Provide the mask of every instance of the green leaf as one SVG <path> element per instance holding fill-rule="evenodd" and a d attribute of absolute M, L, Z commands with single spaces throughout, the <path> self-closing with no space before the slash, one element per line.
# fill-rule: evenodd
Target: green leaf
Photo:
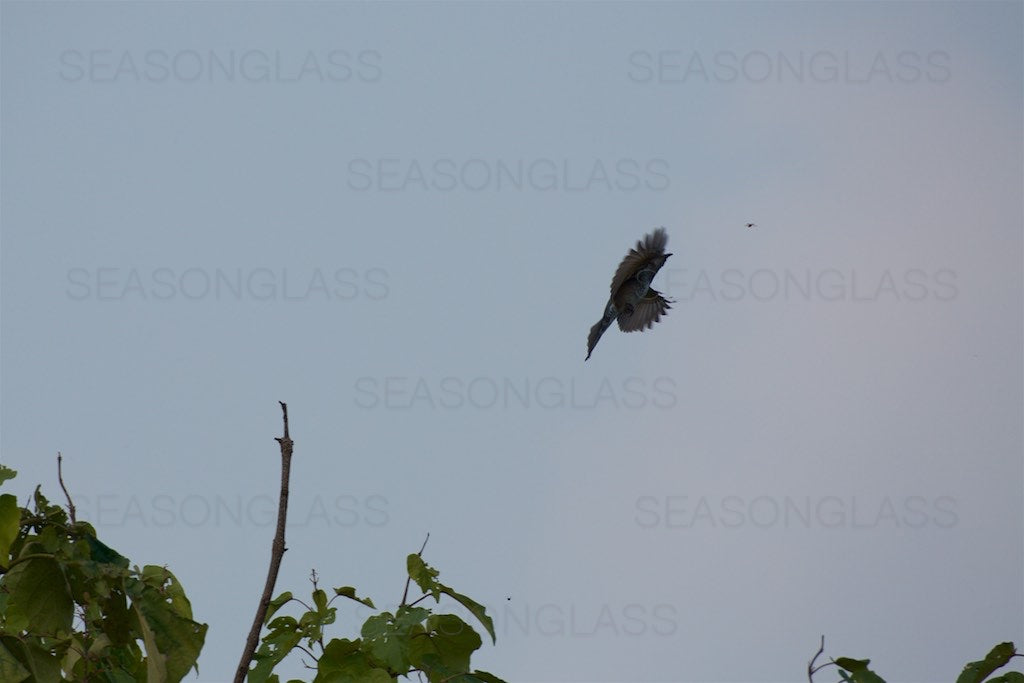
<path fill-rule="evenodd" d="M 91 559 L 97 562 L 105 564 L 111 564 L 123 568 L 127 568 L 130 564 L 128 559 L 122 556 L 111 548 L 103 543 L 93 536 L 86 536 L 85 540 L 89 546 Z"/>
<path fill-rule="evenodd" d="M 505 681 L 487 672 L 477 670 L 472 673 L 473 680 L 479 681 L 482 683 L 506 683 Z"/>
<path fill-rule="evenodd" d="M 1024 673 L 1014 671 L 1010 671 L 998 677 L 989 679 L 984 683 L 1024 683 Z"/>
<path fill-rule="evenodd" d="M 0 673 L 12 672 L 12 678 L 0 677 L 4 681 L 10 680 L 14 683 L 26 679 L 21 676 L 21 672 L 28 673 L 27 679 L 32 683 L 57 683 L 62 680 L 61 675 L 59 657 L 32 641 L 20 642 L 12 637 L 6 636 L 1 639 L 0 647 L 2 668 Z"/>
<path fill-rule="evenodd" d="M 66 526 L 68 522 L 67 514 L 63 509 L 55 505 L 50 505 L 48 499 L 42 494 L 40 485 L 36 487 L 33 495 L 36 512 L 47 518 L 47 521 L 61 525 Z"/>
<path fill-rule="evenodd" d="M 327 599 L 325 591 L 321 589 L 316 589 L 312 595 L 313 601 L 318 613 L 322 613 L 326 612 L 327 606 Z"/>
<path fill-rule="evenodd" d="M 0 498 L 0 567 L 9 567 L 9 558 L 11 546 L 19 533 L 21 512 L 15 496 L 10 494 L 2 494 Z"/>
<path fill-rule="evenodd" d="M 18 683 L 30 677 L 30 672 L 7 647 L 8 644 L 19 650 L 23 649 L 24 645 L 12 637 L 4 637 L 0 639 L 0 680 L 12 683 Z"/>
<path fill-rule="evenodd" d="M 270 623 L 272 617 L 276 612 L 282 606 L 291 600 L 293 596 L 291 592 L 285 592 L 273 599 L 268 604 L 268 608 L 264 620 L 265 625 Z"/>
<path fill-rule="evenodd" d="M 308 611 L 301 615 L 299 622 L 302 637 L 307 639 L 311 648 L 322 639 L 324 626 L 334 623 L 336 615 L 336 608 L 327 606 L 326 594 L 319 590 L 319 597 L 315 591 L 313 598 L 318 606 L 317 611 Z"/>
<path fill-rule="evenodd" d="M 96 621 L 113 646 L 123 647 L 130 642 L 134 642 L 132 631 L 132 614 L 129 608 L 124 594 L 119 591 L 101 602 L 99 609 L 101 616 Z"/>
<path fill-rule="evenodd" d="M 296 630 L 297 624 L 292 617 L 283 617 L 275 620 L 270 633 L 263 637 L 263 641 L 254 657 L 255 664 L 247 674 L 247 683 L 268 683 L 278 677 L 272 675 L 273 668 L 288 655 L 301 640 L 301 633 Z M 274 624 L 278 624 L 278 628 L 273 628 Z"/>
<path fill-rule="evenodd" d="M 365 638 L 374 638 L 382 636 L 387 633 L 389 621 L 394 618 L 390 612 L 383 612 L 383 613 L 369 617 L 364 623 L 361 629 L 361 635 Z"/>
<path fill-rule="evenodd" d="M 412 626 L 417 625 L 421 623 L 430 616 L 431 612 L 427 609 L 419 607 L 415 607 L 403 606 L 398 609 L 394 621 L 396 630 L 406 634 Z"/>
<path fill-rule="evenodd" d="M 394 672 L 400 674 L 406 674 L 410 668 L 409 654 L 411 629 L 427 618 L 430 612 L 424 608 L 403 606 L 398 611 L 397 616 L 387 612 L 372 616 L 366 620 L 361 630 L 364 641 L 364 649 Z"/>
<path fill-rule="evenodd" d="M 489 673 L 477 670 L 472 673 L 467 673 L 459 675 L 446 679 L 446 683 L 505 683 L 505 682 Z"/>
<path fill-rule="evenodd" d="M 1004 642 L 997 645 L 986 655 L 985 659 L 968 663 L 957 679 L 957 683 L 981 683 L 996 669 L 1006 665 L 1015 653 L 1015 648 L 1012 642 Z"/>
<path fill-rule="evenodd" d="M 361 598 L 357 597 L 355 587 L 346 586 L 345 587 L 335 588 L 334 590 L 336 595 L 348 598 L 361 603 L 367 606 L 376 609 L 371 599 L 367 598 Z"/>
<path fill-rule="evenodd" d="M 267 626 L 272 632 L 277 631 L 289 631 L 298 630 L 298 621 L 293 617 L 289 615 L 283 615 L 273 619 Z"/>
<path fill-rule="evenodd" d="M 15 477 L 18 472 L 4 465 L 0 464 L 0 484 L 6 481 Z"/>
<path fill-rule="evenodd" d="M 476 617 L 488 632 L 492 639 L 492 643 L 496 643 L 496 637 L 492 619 L 486 614 L 486 610 L 483 606 L 469 598 L 454 591 L 446 587 L 442 587 L 442 591 L 454 599 L 461 604 Z"/>
<path fill-rule="evenodd" d="M 836 664 L 849 672 L 853 672 L 867 670 L 867 667 L 870 662 L 870 659 L 859 660 L 845 657 L 840 657 L 835 660 Z"/>
<path fill-rule="evenodd" d="M 840 671 L 844 681 L 850 681 L 853 683 L 886 683 L 883 679 L 868 668 L 869 659 L 860 660 L 849 658 L 841 657 L 835 660 L 838 666 L 853 674 L 848 676 L 844 672 Z"/>
<path fill-rule="evenodd" d="M 409 577 L 413 579 L 423 592 L 431 594 L 437 599 L 440 591 L 436 579 L 439 573 L 439 571 L 430 567 L 424 562 L 419 554 L 410 554 L 407 558 L 407 570 Z"/>
<path fill-rule="evenodd" d="M 327 644 L 318 662 L 318 672 L 313 683 L 392 683 L 392 678 L 385 670 L 373 666 L 362 649 L 361 640 L 334 639 Z"/>
<path fill-rule="evenodd" d="M 410 659 L 413 665 L 429 673 L 437 671 L 456 673 L 468 671 L 471 654 L 481 646 L 482 642 L 479 635 L 457 615 L 443 614 L 430 616 L 422 633 L 416 633 L 411 640 Z"/>
<path fill-rule="evenodd" d="M 6 610 L 6 616 L 10 630 L 27 630 L 34 633 L 52 635 L 70 632 L 73 618 L 73 601 L 60 565 L 55 559 L 48 557 L 30 559 L 15 565 L 3 578 L 3 587 L 9 592 Z"/>
<path fill-rule="evenodd" d="M 165 566 L 147 565 L 142 569 L 142 577 L 147 585 L 157 590 L 164 598 L 169 600 L 175 613 L 188 619 L 193 619 L 191 605 L 180 583 L 177 579 Z"/>
<path fill-rule="evenodd" d="M 138 623 L 138 629 L 142 636 L 146 652 L 146 665 L 147 683 L 165 683 L 167 679 L 166 655 L 160 652 L 154 633 L 138 606 L 133 604 L 133 608 L 136 612 Z"/>
<path fill-rule="evenodd" d="M 420 588 L 425 593 L 430 593 L 438 603 L 440 594 L 445 594 L 457 601 L 473 614 L 492 638 L 492 643 L 497 642 L 492 619 L 486 613 L 486 609 L 481 605 L 468 597 L 437 581 L 439 571 L 431 567 L 417 554 L 410 554 L 407 558 L 407 570 L 410 577 Z"/>
<path fill-rule="evenodd" d="M 132 608 L 138 619 L 138 625 L 146 647 L 148 683 L 165 680 L 180 681 L 195 666 L 209 626 L 194 621 L 190 618 L 191 609 L 172 599 L 167 601 L 167 592 L 150 585 L 139 586 L 137 581 L 130 591 Z M 162 570 L 165 576 L 170 575 L 164 568 L 153 567 L 148 577 L 153 578 L 156 569 Z"/>
<path fill-rule="evenodd" d="M 26 542 L 21 554 L 23 556 L 29 553 L 36 553 L 55 554 L 63 550 L 68 550 L 68 540 L 66 536 L 58 531 L 55 526 L 45 526 L 35 538 L 29 537 L 26 538 Z"/>

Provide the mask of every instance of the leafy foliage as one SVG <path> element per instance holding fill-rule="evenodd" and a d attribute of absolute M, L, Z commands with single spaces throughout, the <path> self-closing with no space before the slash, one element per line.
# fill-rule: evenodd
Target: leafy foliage
<path fill-rule="evenodd" d="M 438 571 L 427 564 L 418 552 L 407 557 L 408 582 L 416 583 L 424 595 L 411 602 L 404 601 L 394 612 L 383 611 L 368 617 L 360 629 L 360 638 L 353 640 L 342 638 L 324 642 L 324 627 L 334 623 L 336 616 L 335 599 L 346 598 L 376 609 L 371 599 L 358 597 L 353 587 L 335 588 L 331 599 L 319 586 L 314 572 L 311 605 L 299 600 L 287 591 L 273 600 L 266 620 L 267 632 L 255 657 L 256 664 L 248 674 L 249 683 L 278 683 L 272 669 L 296 649 L 315 660 L 317 673 L 313 683 L 387 683 L 414 673 L 422 674 L 432 683 L 503 683 L 498 677 L 483 671 L 470 671 L 470 656 L 483 645 L 479 634 L 456 614 L 437 614 L 417 604 L 432 596 L 436 604 L 443 593 L 463 605 L 483 625 L 494 642 L 495 638 L 493 623 L 483 606 L 438 581 Z M 294 601 L 306 609 L 300 616 L 273 616 L 285 605 Z"/>
<path fill-rule="evenodd" d="M 996 670 L 1008 664 L 1013 656 L 1017 656 L 1013 642 L 1005 642 L 995 646 L 983 660 L 968 663 L 957 679 L 955 683 L 1024 683 L 1024 674 L 1013 670 L 995 678 L 986 678 Z M 827 666 L 837 665 L 841 679 L 846 683 L 885 683 L 883 678 L 868 668 L 870 660 L 841 657 L 815 668 L 813 659 L 809 666 L 809 677 L 813 683 L 813 673 Z"/>
<path fill-rule="evenodd" d="M 60 506 L 50 504 L 38 487 L 33 495 L 34 509 L 20 508 L 14 495 L 0 494 L 0 681 L 15 683 L 46 683 L 71 680 L 163 683 L 181 681 L 196 664 L 208 627 L 193 620 L 190 604 L 178 580 L 164 567 L 149 565 L 139 568 L 98 539 L 92 525 L 71 519 Z M 297 649 L 316 662 L 314 683 L 387 683 L 416 674 L 432 683 L 504 683 L 497 676 L 478 670 L 470 671 L 470 656 L 483 645 L 479 634 L 456 614 L 438 614 L 418 604 L 431 597 L 437 605 L 444 594 L 462 605 L 496 641 L 493 622 L 483 606 L 439 581 L 439 572 L 422 560 L 422 550 L 407 557 L 408 578 L 402 602 L 394 612 L 382 611 L 366 619 L 357 639 L 336 638 L 325 642 L 325 629 L 336 621 L 335 601 L 342 597 L 376 610 L 374 603 L 349 586 L 334 588 L 332 596 L 318 586 L 315 572 L 309 605 L 286 591 L 270 602 L 264 622 L 267 630 L 247 677 L 251 683 L 280 683 L 273 669 Z M 1013 671 L 989 677 L 1019 655 L 1010 641 L 995 646 L 983 659 L 966 664 L 955 683 L 1024 683 L 1024 673 Z M 841 657 L 815 667 L 825 640 L 808 667 L 809 682 L 822 668 L 836 666 L 843 683 L 885 683 L 884 679 L 869 668 L 870 660 Z M 306 609 L 298 616 L 277 613 L 293 602 Z M 0 464 L 0 486 L 16 472 Z M 407 603 L 408 589 L 413 582 L 423 594 Z"/>
<path fill-rule="evenodd" d="M 1015 648 L 1012 642 L 1004 642 L 994 647 L 983 660 L 968 663 L 958 678 L 956 683 L 981 683 L 998 668 L 1005 666 L 1016 653 Z M 1012 671 L 991 679 L 987 679 L 989 683 L 1024 683 L 1024 674 Z"/>
<path fill-rule="evenodd" d="M 163 682 L 180 681 L 196 664 L 208 626 L 194 621 L 189 601 L 177 579 L 166 568 L 152 565 L 129 567 L 129 560 L 101 542 L 91 524 L 70 521 L 62 507 L 50 504 L 37 487 L 34 496 L 34 510 L 19 508 L 14 495 L 0 494 L 0 680 L 16 683 L 23 681 L 95 680 L 115 683 L 136 681 Z M 16 472 L 0 464 L 0 483 L 13 477 Z"/>

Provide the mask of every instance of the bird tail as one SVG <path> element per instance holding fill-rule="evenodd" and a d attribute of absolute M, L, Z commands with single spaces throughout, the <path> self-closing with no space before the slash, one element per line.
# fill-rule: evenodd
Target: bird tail
<path fill-rule="evenodd" d="M 589 359 L 590 356 L 597 343 L 606 330 L 608 329 L 615 318 L 615 315 L 609 315 L 607 311 L 605 316 L 591 327 L 588 338 L 588 352 L 585 360 Z"/>

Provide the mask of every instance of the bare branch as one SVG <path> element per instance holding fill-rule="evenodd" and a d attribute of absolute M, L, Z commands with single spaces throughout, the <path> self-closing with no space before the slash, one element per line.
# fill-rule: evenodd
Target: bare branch
<path fill-rule="evenodd" d="M 824 635 L 822 635 L 819 649 L 808 663 L 807 670 L 807 674 L 809 683 L 813 683 L 813 674 L 822 667 L 815 668 L 816 660 L 823 654 L 824 648 Z"/>
<path fill-rule="evenodd" d="M 235 674 L 234 683 L 243 683 L 256 650 L 263 623 L 270 603 L 283 556 L 286 550 L 285 541 L 286 520 L 289 494 L 290 469 L 294 442 L 290 439 L 287 406 L 284 402 L 279 402 L 283 415 L 283 436 L 275 439 L 280 444 L 281 458 L 281 486 L 276 530 L 272 545 L 271 559 L 264 591 L 259 603 L 254 621 L 247 639 L 241 660 Z"/>
<path fill-rule="evenodd" d="M 58 464 L 58 477 L 60 485 L 64 492 L 67 500 L 70 520 L 72 524 L 76 524 L 76 510 L 63 480 L 62 473 L 62 455 L 58 450 L 58 456 L 57 460 Z"/>

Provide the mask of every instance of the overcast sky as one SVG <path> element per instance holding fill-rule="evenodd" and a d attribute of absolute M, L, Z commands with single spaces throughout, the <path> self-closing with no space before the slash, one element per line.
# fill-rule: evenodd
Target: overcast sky
<path fill-rule="evenodd" d="M 278 483 L 279 400 L 288 402 L 295 445 L 288 547 L 277 590 L 308 594 L 311 567 L 327 586 L 353 585 L 384 607 L 400 600 L 406 557 L 431 533 L 425 556 L 448 584 L 489 606 L 499 636 L 473 663 L 510 681 L 796 681 L 825 633 L 827 655 L 867 657 L 889 681 L 947 681 L 1001 640 L 1024 642 L 1024 480 L 1022 473 L 1022 3 L 605 3 L 591 4 L 3 3 L 2 25 L 2 460 L 20 473 L 5 489 L 26 496 L 38 482 L 57 501 L 55 453 L 64 453 L 67 487 L 102 539 L 138 564 L 167 564 L 183 582 L 199 620 L 210 624 L 198 681 L 229 681 L 264 583 Z M 609 330 L 585 364 L 587 330 L 600 317 L 616 265 L 638 238 L 665 225 L 672 255 L 654 285 L 677 301 L 667 317 L 642 335 Z M 367 615 L 344 604 L 334 636 L 351 638 Z"/>

